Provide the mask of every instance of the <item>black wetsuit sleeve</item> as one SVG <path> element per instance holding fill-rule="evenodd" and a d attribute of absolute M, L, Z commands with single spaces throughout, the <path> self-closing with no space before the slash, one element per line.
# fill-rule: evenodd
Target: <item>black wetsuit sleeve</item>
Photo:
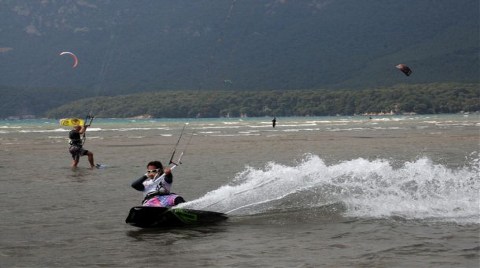
<path fill-rule="evenodd" d="M 131 185 L 131 187 L 132 187 L 137 190 L 139 191 L 143 191 L 145 187 L 144 187 L 143 183 L 148 177 L 145 175 L 143 175 L 143 176 L 134 181 Z"/>
<path fill-rule="evenodd" d="M 167 175 L 166 174 L 165 178 L 164 178 L 167 183 L 171 184 L 173 180 L 173 174 L 171 173 Z"/>

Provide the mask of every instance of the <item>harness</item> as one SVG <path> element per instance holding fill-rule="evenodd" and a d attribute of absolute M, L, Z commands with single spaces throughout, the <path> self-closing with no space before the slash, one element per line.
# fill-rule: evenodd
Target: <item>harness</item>
<path fill-rule="evenodd" d="M 170 194 L 162 194 L 153 196 L 149 199 L 147 199 L 142 202 L 142 206 L 146 206 L 165 207 L 171 207 L 183 202 L 185 202 L 183 198 L 182 197 L 178 195 L 173 193 L 168 193 Z"/>
<path fill-rule="evenodd" d="M 72 146 L 81 147 L 83 144 L 82 140 L 79 133 L 74 130 L 71 130 L 69 134 L 69 144 Z"/>
<path fill-rule="evenodd" d="M 155 192 L 151 192 L 147 194 L 144 198 L 142 202 L 143 203 L 148 200 L 156 196 L 163 195 L 168 195 L 171 193 L 163 193 L 159 191 L 153 191 Z"/>

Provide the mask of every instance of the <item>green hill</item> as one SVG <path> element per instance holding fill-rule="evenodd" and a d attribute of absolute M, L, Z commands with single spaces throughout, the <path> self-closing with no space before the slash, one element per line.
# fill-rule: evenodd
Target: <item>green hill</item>
<path fill-rule="evenodd" d="M 284 90 L 262 91 L 182 91 L 150 92 L 111 97 L 105 97 L 85 99 L 64 105 L 47 112 L 47 116 L 55 118 L 84 116 L 92 111 L 97 117 L 115 118 L 134 117 L 175 118 L 210 117 L 273 116 L 308 116 L 355 115 L 385 113 L 392 113 L 396 114 L 409 113 L 425 114 L 471 112 L 480 111 L 480 97 L 479 84 L 421 84 L 417 85 L 398 85 L 394 87 L 363 90 Z"/>

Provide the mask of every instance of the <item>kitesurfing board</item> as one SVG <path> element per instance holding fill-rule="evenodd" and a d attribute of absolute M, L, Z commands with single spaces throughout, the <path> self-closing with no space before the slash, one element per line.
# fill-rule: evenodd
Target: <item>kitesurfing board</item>
<path fill-rule="evenodd" d="M 75 118 L 65 118 L 60 120 L 59 122 L 61 126 L 82 126 L 86 123 L 85 122 L 83 119 Z"/>
<path fill-rule="evenodd" d="M 190 226 L 207 225 L 217 223 L 225 220 L 229 217 L 223 213 L 210 211 L 197 210 L 180 208 L 152 207 L 140 206 L 132 207 L 126 219 L 126 223 L 127 223 L 133 226 L 144 228 L 166 228 Z"/>
<path fill-rule="evenodd" d="M 104 169 L 108 167 L 106 164 L 97 164 L 96 163 L 95 168 L 100 169 Z"/>

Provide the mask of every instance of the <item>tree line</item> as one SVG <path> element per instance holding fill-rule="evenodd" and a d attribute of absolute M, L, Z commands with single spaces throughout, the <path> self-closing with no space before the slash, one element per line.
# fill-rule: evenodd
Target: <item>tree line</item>
<path fill-rule="evenodd" d="M 393 113 L 397 114 L 408 113 L 427 114 L 473 112 L 480 111 L 480 95 L 479 84 L 465 84 L 444 83 L 440 84 L 398 85 L 394 87 L 362 90 L 280 90 L 258 91 L 172 91 L 150 92 L 118 96 L 106 96 L 79 100 L 45 112 L 45 116 L 51 118 L 74 117 L 82 116 L 91 111 L 98 117 L 112 118 L 151 117 L 156 118 L 229 117 L 290 116 L 315 116 L 354 115 L 384 113 Z"/>

